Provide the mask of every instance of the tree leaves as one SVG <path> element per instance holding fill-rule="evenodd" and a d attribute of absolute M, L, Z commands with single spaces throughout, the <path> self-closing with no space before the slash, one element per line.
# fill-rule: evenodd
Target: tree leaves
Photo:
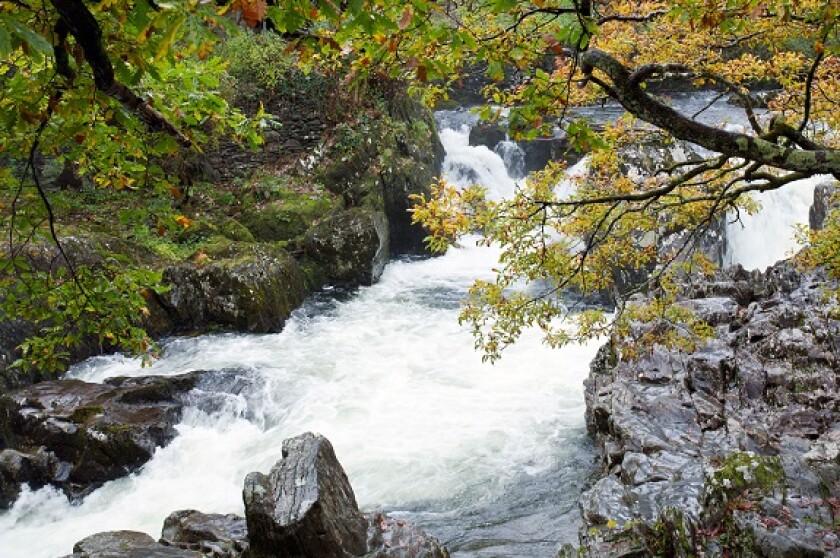
<path fill-rule="evenodd" d="M 232 9 L 239 12 L 243 20 L 248 27 L 253 28 L 265 20 L 268 13 L 268 6 L 265 0 L 235 0 L 232 5 Z"/>

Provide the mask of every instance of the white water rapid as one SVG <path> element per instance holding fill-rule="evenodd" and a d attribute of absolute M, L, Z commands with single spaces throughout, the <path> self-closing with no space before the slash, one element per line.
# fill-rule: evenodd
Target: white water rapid
<path fill-rule="evenodd" d="M 247 472 L 268 470 L 280 457 L 281 440 L 308 430 L 324 433 L 332 442 L 364 510 L 380 509 L 416 522 L 448 544 L 457 556 L 553 557 L 559 542 L 577 540 L 577 497 L 593 465 L 594 452 L 584 433 L 582 383 L 598 343 L 552 351 L 529 333 L 494 366 L 482 363 L 469 332 L 457 323 L 459 304 L 473 278 L 490 276 L 498 253 L 466 243 L 441 258 L 390 263 L 379 284 L 344 296 L 317 296 L 296 312 L 282 333 L 271 335 L 216 335 L 168 341 L 162 358 L 149 369 L 121 356 L 97 357 L 74 367 L 71 375 L 91 382 L 115 375 L 175 374 L 195 370 L 225 370 L 219 382 L 235 393 L 195 393 L 196 405 L 186 411 L 176 439 L 135 475 L 106 484 L 78 505 L 70 505 L 62 495 L 47 489 L 25 493 L 10 511 L 0 515 L 0 558 L 51 558 L 70 553 L 74 542 L 99 530 L 138 529 L 159 538 L 163 519 L 174 510 L 190 508 L 210 513 L 242 513 L 241 488 Z M 452 182 L 479 180 L 501 198 L 515 188 L 499 156 L 486 148 L 468 147 L 463 122 L 455 122 L 441 134 L 447 149 L 446 171 Z"/>
<path fill-rule="evenodd" d="M 762 206 L 757 213 L 750 215 L 741 212 L 740 221 L 733 219 L 727 224 L 726 233 L 727 237 L 726 264 L 741 264 L 744 268 L 763 270 L 777 261 L 791 256 L 802 247 L 795 234 L 797 225 L 807 225 L 809 210 L 813 202 L 815 187 L 831 177 L 820 175 L 792 183 L 779 190 L 765 192 L 754 197 Z"/>

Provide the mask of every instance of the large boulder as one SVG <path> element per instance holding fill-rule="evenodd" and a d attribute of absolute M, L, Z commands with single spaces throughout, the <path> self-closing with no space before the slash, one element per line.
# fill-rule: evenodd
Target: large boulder
<path fill-rule="evenodd" d="M 220 328 L 257 333 L 279 331 L 293 310 L 299 306 L 307 292 L 305 278 L 295 260 L 282 248 L 266 244 L 256 245 L 231 244 L 200 261 L 188 262 L 169 267 L 163 273 L 163 283 L 170 288 L 159 295 L 162 304 L 172 318 L 178 330 Z"/>
<path fill-rule="evenodd" d="M 336 212 L 319 223 L 308 231 L 305 243 L 306 254 L 315 263 L 327 282 L 334 285 L 352 287 L 372 284 L 381 276 L 389 257 L 389 240 L 387 219 L 383 213 L 366 207 L 354 207 L 347 210 Z"/>
<path fill-rule="evenodd" d="M 591 556 L 637 556 L 657 547 L 667 555 L 687 556 L 701 549 L 707 555 L 768 556 L 827 556 L 837 552 L 839 540 L 831 519 L 838 503 L 840 470 L 836 440 L 840 439 L 840 354 L 840 323 L 824 303 L 823 290 L 838 288 L 819 273 L 802 273 L 785 261 L 762 273 L 733 268 L 709 277 L 688 277 L 676 303 L 709 325 L 709 338 L 690 337 L 680 325 L 661 320 L 634 323 L 603 348 L 592 364 L 585 391 L 587 427 L 602 449 L 604 475 L 581 500 L 584 523 L 580 537 Z M 678 332 L 683 341 L 671 349 L 661 345 L 639 346 L 638 339 L 666 336 L 668 331 Z M 632 303 L 644 304 L 649 300 L 638 296 Z"/>
<path fill-rule="evenodd" d="M 322 436 L 306 433 L 283 442 L 283 459 L 276 464 L 267 475 L 257 472 L 249 474 L 246 478 L 243 492 L 250 545 L 249 558 L 292 556 L 303 558 L 344 558 L 351 556 L 418 558 L 448 558 L 448 551 L 436 539 L 405 523 L 380 514 L 365 516 L 359 511 L 351 486 L 328 440 Z"/>
<path fill-rule="evenodd" d="M 274 466 L 267 476 L 257 471 L 246 476 L 243 496 L 250 543 L 250 557 L 257 558 L 283 555 L 325 558 L 343 558 L 347 555 L 360 556 L 366 554 L 366 539 L 367 523 L 357 506 L 353 492 L 346 475 L 338 462 L 331 445 L 324 437 L 308 433 L 283 442 L 283 459 Z"/>
<path fill-rule="evenodd" d="M 18 496 L 22 483 L 37 488 L 47 485 L 59 487 L 72 498 L 80 498 L 109 480 L 119 478 L 139 468 L 149 460 L 157 447 L 167 445 L 176 435 L 175 426 L 180 419 L 186 395 L 199 381 L 202 373 L 196 372 L 172 377 L 113 378 L 100 385 L 76 380 L 46 381 L 14 391 L 0 398 L 0 509 L 9 506 Z"/>
<path fill-rule="evenodd" d="M 304 234 L 311 225 L 327 215 L 334 203 L 328 196 L 299 193 L 287 191 L 281 200 L 275 201 L 261 207 L 252 207 L 243 212 L 240 219 L 256 240 L 263 242 L 290 241 Z"/>

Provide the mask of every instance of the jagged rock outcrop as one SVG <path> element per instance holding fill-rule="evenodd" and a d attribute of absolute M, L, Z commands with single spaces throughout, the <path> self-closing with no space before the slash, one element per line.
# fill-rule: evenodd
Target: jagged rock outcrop
<path fill-rule="evenodd" d="M 824 226 L 826 220 L 830 211 L 837 208 L 835 197 L 838 191 L 838 181 L 828 178 L 816 186 L 814 192 L 814 200 L 812 205 L 809 210 L 809 225 L 812 230 L 821 230 Z"/>
<path fill-rule="evenodd" d="M 305 278 L 296 261 L 282 248 L 266 244 L 232 244 L 209 257 L 209 261 L 200 263 L 190 262 L 168 267 L 163 273 L 163 281 L 170 289 L 159 295 L 160 300 L 178 330 L 188 330 L 218 328 L 258 333 L 279 331 L 292 311 L 300 305 L 307 292 Z"/>
<path fill-rule="evenodd" d="M 269 474 L 251 473 L 246 478 L 243 493 L 250 544 L 248 558 L 283 556 L 321 558 L 359 556 L 414 558 L 448 558 L 448 551 L 433 538 L 401 521 L 396 521 L 378 513 L 365 517 L 358 508 L 351 486 L 327 438 L 309 433 L 285 441 L 283 445 L 283 459 L 274 466 Z"/>
<path fill-rule="evenodd" d="M 63 380 L 43 382 L 11 392 L 0 398 L 0 508 L 9 506 L 18 496 L 22 484 L 29 484 L 33 489 L 48 485 L 59 487 L 72 498 L 80 498 L 107 481 L 122 477 L 136 470 L 148 461 L 157 447 L 166 445 L 176 435 L 175 426 L 180 419 L 186 394 L 198 384 L 202 373 L 196 372 L 172 377 L 113 378 L 100 385 L 76 380 Z"/>
<path fill-rule="evenodd" d="M 346 555 L 362 555 L 366 553 L 366 521 L 357 506 L 351 486 L 327 439 L 307 433 L 283 442 L 283 459 L 274 466 L 267 476 L 257 471 L 246 476 L 243 495 L 250 542 L 250 555 L 254 558 L 282 555 L 342 558 Z"/>
<path fill-rule="evenodd" d="M 662 555 L 679 556 L 829 556 L 840 550 L 840 538 L 834 518 L 840 504 L 840 445 L 840 323 L 824 299 L 824 288 L 837 288 L 818 273 L 802 274 L 789 262 L 781 262 L 764 274 L 735 268 L 688 281 L 677 303 L 709 323 L 711 334 L 707 340 L 689 340 L 683 348 L 639 347 L 638 339 L 654 331 L 680 330 L 678 326 L 662 322 L 633 324 L 625 336 L 616 337 L 599 351 L 586 382 L 587 426 L 602 450 L 604 475 L 580 500 L 584 523 L 580 536 L 590 556 L 608 557 Z"/>

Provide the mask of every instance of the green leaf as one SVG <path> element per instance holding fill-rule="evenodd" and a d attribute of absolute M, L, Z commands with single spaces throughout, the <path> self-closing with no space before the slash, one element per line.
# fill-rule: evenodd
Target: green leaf
<path fill-rule="evenodd" d="M 11 38 L 7 30 L 2 26 L 0 26 L 0 56 L 6 56 L 10 54 L 12 47 L 11 42 Z"/>
<path fill-rule="evenodd" d="M 45 55 L 52 54 L 53 50 L 52 45 L 42 36 L 36 33 L 16 22 L 12 21 L 11 25 L 15 34 L 29 45 L 33 49 L 38 52 Z"/>

